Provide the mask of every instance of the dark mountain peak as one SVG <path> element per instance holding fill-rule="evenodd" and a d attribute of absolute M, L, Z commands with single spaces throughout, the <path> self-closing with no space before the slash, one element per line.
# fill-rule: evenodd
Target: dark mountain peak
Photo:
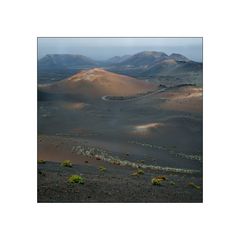
<path fill-rule="evenodd" d="M 156 58 L 163 57 L 163 56 L 167 57 L 168 55 L 163 52 L 153 51 L 145 51 L 138 53 L 133 56 L 151 56 Z"/>
<path fill-rule="evenodd" d="M 173 54 L 169 55 L 169 59 L 173 59 L 177 61 L 183 61 L 187 62 L 190 61 L 188 58 L 180 54 L 176 53 L 171 53 Z"/>
<path fill-rule="evenodd" d="M 168 55 L 162 52 L 152 51 L 142 51 L 144 52 L 140 52 L 134 55 L 121 63 L 123 65 L 129 65 L 137 67 L 149 65 L 154 63 L 154 62 L 162 60 L 167 59 Z"/>
<path fill-rule="evenodd" d="M 47 54 L 47 55 L 39 60 L 39 67 L 46 68 L 54 68 L 73 67 L 93 66 L 95 66 L 97 65 L 96 61 L 93 60 L 85 56 L 78 54 L 77 55 L 71 54 Z"/>
<path fill-rule="evenodd" d="M 80 59 L 84 59 L 90 61 L 95 61 L 83 55 L 77 54 L 47 54 L 46 56 L 40 59 L 40 61 L 44 59 L 51 59 L 56 60 L 61 59 L 65 60 L 66 59 L 76 59 L 74 60 Z"/>
<path fill-rule="evenodd" d="M 126 60 L 132 56 L 130 55 L 124 55 L 122 56 L 115 56 L 107 60 L 108 63 L 114 63 L 112 64 L 119 63 L 120 63 Z"/>

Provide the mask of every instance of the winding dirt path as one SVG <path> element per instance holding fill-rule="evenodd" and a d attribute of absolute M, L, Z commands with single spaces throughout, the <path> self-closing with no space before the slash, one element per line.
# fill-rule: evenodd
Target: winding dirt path
<path fill-rule="evenodd" d="M 129 101 L 137 99 L 140 99 L 146 97 L 162 92 L 163 92 L 168 88 L 162 88 L 164 89 L 159 89 L 145 94 L 132 96 L 123 97 L 123 99 L 108 99 L 114 96 L 102 96 L 102 98 L 101 99 L 105 101 Z M 121 97 L 120 95 L 119 97 Z M 124 99 L 125 98 L 127 99 Z"/>

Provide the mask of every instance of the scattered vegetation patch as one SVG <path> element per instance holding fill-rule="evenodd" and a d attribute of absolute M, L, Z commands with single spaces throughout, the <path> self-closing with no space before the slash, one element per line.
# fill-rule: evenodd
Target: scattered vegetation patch
<path fill-rule="evenodd" d="M 138 169 L 140 167 L 143 169 L 161 170 L 162 171 L 178 173 L 186 173 L 190 174 L 195 173 L 199 173 L 200 171 L 199 170 L 187 169 L 176 168 L 157 166 L 153 165 L 149 165 L 142 163 L 138 163 L 132 162 L 125 160 L 120 159 L 118 156 L 113 156 L 108 152 L 100 148 L 92 148 L 85 146 L 81 145 L 77 145 L 72 147 L 72 153 L 76 153 L 78 155 L 88 156 L 92 157 L 94 156 L 96 160 L 100 160 L 114 164 L 122 166 L 127 166 Z M 132 143 L 134 142 L 129 142 Z"/>
<path fill-rule="evenodd" d="M 75 183 L 84 184 L 84 182 L 85 182 L 83 177 L 79 175 L 73 175 L 69 177 L 68 180 L 69 183 Z"/>
<path fill-rule="evenodd" d="M 192 182 L 191 182 L 187 185 L 198 190 L 200 190 L 201 187 Z"/>
<path fill-rule="evenodd" d="M 137 172 L 140 176 L 141 175 L 145 173 L 144 172 L 142 169 L 138 169 Z"/>
<path fill-rule="evenodd" d="M 154 179 L 153 177 L 151 181 L 152 185 L 162 185 L 162 182 L 163 180 L 156 177 L 154 177 Z"/>
<path fill-rule="evenodd" d="M 106 170 L 107 169 L 103 166 L 100 166 L 99 169 L 100 172 L 105 172 Z"/>
<path fill-rule="evenodd" d="M 70 160 L 64 160 L 61 164 L 61 166 L 68 167 L 72 167 L 72 164 Z"/>
<path fill-rule="evenodd" d="M 130 175 L 135 176 L 143 175 L 144 173 L 145 172 L 141 169 L 138 169 L 135 171 Z"/>
<path fill-rule="evenodd" d="M 36 163 L 41 164 L 45 164 L 46 162 L 46 161 L 41 159 L 36 161 L 38 162 Z"/>

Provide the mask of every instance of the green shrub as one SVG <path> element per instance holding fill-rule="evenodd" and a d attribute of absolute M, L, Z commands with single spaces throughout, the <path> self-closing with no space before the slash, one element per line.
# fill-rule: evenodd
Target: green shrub
<path fill-rule="evenodd" d="M 156 178 L 152 178 L 151 182 L 153 186 L 154 185 L 161 185 L 161 182 L 164 180 L 154 177 Z"/>
<path fill-rule="evenodd" d="M 138 169 L 137 172 L 140 176 L 141 175 L 145 173 L 144 172 L 142 169 Z"/>
<path fill-rule="evenodd" d="M 47 161 L 40 159 L 42 160 L 38 160 L 37 163 L 40 164 L 45 164 L 46 162 Z"/>
<path fill-rule="evenodd" d="M 84 182 L 85 182 L 83 177 L 79 175 L 73 175 L 69 177 L 68 180 L 69 183 L 75 183 L 84 184 Z"/>
<path fill-rule="evenodd" d="M 103 166 L 100 166 L 99 169 L 100 172 L 105 172 L 106 170 L 107 169 Z"/>
<path fill-rule="evenodd" d="M 72 167 L 72 164 L 70 160 L 64 160 L 61 164 L 61 166 L 68 167 Z"/>
<path fill-rule="evenodd" d="M 187 185 L 194 188 L 198 190 L 200 189 L 200 186 L 197 185 L 192 182 L 191 182 Z"/>
<path fill-rule="evenodd" d="M 145 172 L 141 169 L 138 169 L 135 171 L 130 175 L 135 176 L 143 175 L 144 173 Z"/>

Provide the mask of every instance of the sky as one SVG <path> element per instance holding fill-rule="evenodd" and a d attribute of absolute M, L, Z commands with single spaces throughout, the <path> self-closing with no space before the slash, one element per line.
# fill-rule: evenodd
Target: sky
<path fill-rule="evenodd" d="M 161 51 L 167 54 L 176 53 L 182 54 L 192 60 L 202 62 L 202 38 L 38 38 L 38 58 L 42 58 L 47 54 L 79 54 L 84 55 L 91 58 L 95 60 L 105 60 L 115 56 L 132 55 L 142 51 Z"/>

